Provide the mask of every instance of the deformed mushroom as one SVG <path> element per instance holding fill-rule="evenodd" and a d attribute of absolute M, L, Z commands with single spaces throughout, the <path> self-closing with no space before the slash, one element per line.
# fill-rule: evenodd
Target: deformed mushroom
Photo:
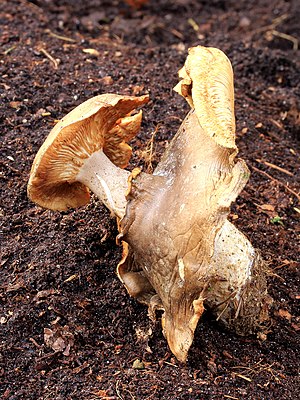
<path fill-rule="evenodd" d="M 210 308 L 224 324 L 242 334 L 255 332 L 268 318 L 268 306 L 270 299 L 267 293 L 264 263 L 247 238 L 232 224 L 227 220 L 230 205 L 242 190 L 249 177 L 248 168 L 242 160 L 236 160 L 233 78 L 231 65 L 224 53 L 217 49 L 198 46 L 190 49 L 185 65 L 179 72 L 181 79 L 175 90 L 187 99 L 191 109 L 152 175 L 134 169 L 131 173 L 121 168 L 127 165 L 131 152 L 126 142 L 136 134 L 140 125 L 141 114 L 131 114 L 132 110 L 148 101 L 147 95 L 137 98 L 112 95 L 102 95 L 87 101 L 67 115 L 52 131 L 37 155 L 32 170 L 27 192 L 32 200 L 45 207 L 61 210 L 85 204 L 88 200 L 87 185 L 120 220 L 118 241 L 123 243 L 123 257 L 117 268 L 117 273 L 130 295 L 149 306 L 149 317 L 155 318 L 155 309 L 163 310 L 162 320 L 163 330 L 171 350 L 180 361 L 185 361 L 194 336 L 195 328 L 205 308 Z"/>
<path fill-rule="evenodd" d="M 236 160 L 233 76 L 230 60 L 219 49 L 199 47 L 191 48 L 185 64 L 178 74 L 182 79 L 174 89 L 186 98 L 192 108 L 168 148 L 152 176 L 137 171 L 131 176 L 126 213 L 121 221 L 119 239 L 123 241 L 124 255 L 118 267 L 118 274 L 128 289 L 129 293 L 149 305 L 149 315 L 153 317 L 156 306 L 164 311 L 162 318 L 163 330 L 172 351 L 180 361 L 185 361 L 194 336 L 194 331 L 205 307 L 209 307 L 224 324 L 242 334 L 254 332 L 268 319 L 268 306 L 270 299 L 267 293 L 264 263 L 247 238 L 232 224 L 227 220 L 230 205 L 242 190 L 249 177 L 249 170 L 242 160 Z"/>

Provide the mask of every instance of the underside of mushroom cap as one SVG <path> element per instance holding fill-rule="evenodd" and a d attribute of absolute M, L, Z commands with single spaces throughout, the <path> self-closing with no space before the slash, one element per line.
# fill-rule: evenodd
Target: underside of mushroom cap
<path fill-rule="evenodd" d="M 224 147 L 236 149 L 235 142 L 234 92 L 232 67 L 230 62 L 226 55 L 219 49 L 199 46 L 189 49 L 189 54 L 183 67 L 179 71 L 180 82 L 175 86 L 174 90 L 185 97 L 191 107 L 195 109 L 199 122 L 204 131 L 218 143 Z"/>
<path fill-rule="evenodd" d="M 104 94 L 92 98 L 78 106 L 57 123 L 52 130 L 37 154 L 32 167 L 28 187 L 28 194 L 31 200 L 44 207 L 56 210 L 65 210 L 70 207 L 76 207 L 86 204 L 89 200 L 89 191 L 85 185 L 76 181 L 76 177 L 85 160 L 89 158 L 92 154 L 101 149 L 115 165 L 122 168 L 126 167 L 131 156 L 131 148 L 126 142 L 138 133 L 141 122 L 141 112 L 133 115 L 130 114 L 137 108 L 148 102 L 149 96 L 136 97 L 111 94 Z"/>

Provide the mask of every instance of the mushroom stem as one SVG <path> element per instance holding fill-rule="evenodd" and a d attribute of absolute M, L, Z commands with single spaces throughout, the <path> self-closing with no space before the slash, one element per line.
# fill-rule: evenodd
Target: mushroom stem
<path fill-rule="evenodd" d="M 106 206 L 114 216 L 121 218 L 125 215 L 126 201 L 125 194 L 128 186 L 127 182 L 130 172 L 118 167 L 109 160 L 102 150 L 98 150 L 85 160 L 76 178 L 76 180 L 82 183 L 90 189 Z"/>

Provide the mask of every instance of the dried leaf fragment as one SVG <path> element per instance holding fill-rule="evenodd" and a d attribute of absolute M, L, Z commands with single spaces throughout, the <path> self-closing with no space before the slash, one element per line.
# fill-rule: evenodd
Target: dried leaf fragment
<path fill-rule="evenodd" d="M 261 204 L 263 205 L 259 205 L 259 209 L 260 208 L 265 211 L 274 211 L 275 209 L 275 207 L 273 205 L 269 204 Z"/>
<path fill-rule="evenodd" d="M 54 329 L 44 328 L 44 341 L 47 347 L 49 347 L 56 352 L 62 352 L 64 356 L 69 356 L 71 347 L 74 345 L 74 335 L 70 331 L 68 326 L 66 325 L 63 327 L 57 323 L 52 327 Z"/>
<path fill-rule="evenodd" d="M 133 362 L 132 367 L 134 369 L 144 369 L 145 367 L 144 363 L 142 363 L 144 362 L 138 359 L 137 359 Z"/>
<path fill-rule="evenodd" d="M 59 291 L 55 289 L 51 288 L 50 289 L 42 290 L 38 292 L 37 293 L 33 300 L 35 301 L 39 301 L 53 295 L 58 294 L 59 294 Z"/>

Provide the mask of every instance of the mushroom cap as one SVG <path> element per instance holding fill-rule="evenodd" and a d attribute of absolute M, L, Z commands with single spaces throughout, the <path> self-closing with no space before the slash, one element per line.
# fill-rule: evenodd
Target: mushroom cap
<path fill-rule="evenodd" d="M 134 115 L 130 114 L 138 107 L 150 101 L 148 95 L 137 97 L 112 94 L 103 94 L 92 98 L 79 105 L 58 122 L 54 127 L 39 150 L 32 165 L 28 187 L 28 195 L 30 199 L 43 207 L 62 211 L 72 207 L 82 206 L 88 202 L 90 197 L 88 188 L 83 184 L 75 180 L 85 160 L 95 152 L 102 149 L 109 159 L 118 167 L 125 168 L 131 156 L 131 147 L 126 143 L 139 132 L 142 116 L 141 111 Z"/>
<path fill-rule="evenodd" d="M 189 54 L 184 65 L 179 71 L 179 76 L 182 80 L 175 86 L 174 90 L 185 97 L 190 106 L 195 109 L 200 124 L 204 131 L 220 145 L 224 147 L 236 149 L 235 140 L 234 94 L 233 75 L 232 65 L 226 55 L 220 49 L 208 47 L 197 46 L 189 49 Z"/>

